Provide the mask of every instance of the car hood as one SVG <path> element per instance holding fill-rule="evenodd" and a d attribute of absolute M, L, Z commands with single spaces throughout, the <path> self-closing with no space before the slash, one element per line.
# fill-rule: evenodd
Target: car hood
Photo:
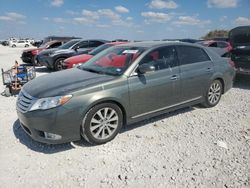
<path fill-rule="evenodd" d="M 92 55 L 86 54 L 82 54 L 84 55 L 79 55 L 68 58 L 65 60 L 64 61 L 64 62 L 73 63 L 83 63 L 87 61 L 93 57 Z"/>
<path fill-rule="evenodd" d="M 46 49 L 40 52 L 39 55 L 43 55 L 41 56 L 46 55 L 47 56 L 48 55 L 52 53 L 53 53 L 59 49 L 55 48 L 52 48 L 54 49 Z"/>
<path fill-rule="evenodd" d="M 49 74 L 42 76 L 38 77 L 24 85 L 23 89 L 29 94 L 34 97 L 37 98 L 41 98 L 64 95 L 74 91 L 98 84 L 103 83 L 116 78 L 116 77 L 108 75 L 98 74 L 89 72 L 74 68 L 75 69 L 71 69 Z"/>

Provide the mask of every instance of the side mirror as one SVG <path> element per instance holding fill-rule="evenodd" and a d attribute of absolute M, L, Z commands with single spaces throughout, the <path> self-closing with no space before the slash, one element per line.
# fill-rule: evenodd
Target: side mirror
<path fill-rule="evenodd" d="M 76 51 L 81 47 L 77 46 L 73 49 Z"/>
<path fill-rule="evenodd" d="M 138 70 L 138 71 L 140 74 L 144 74 L 148 72 L 152 72 L 155 71 L 155 66 L 151 65 L 146 63 L 146 64 L 139 65 Z"/>

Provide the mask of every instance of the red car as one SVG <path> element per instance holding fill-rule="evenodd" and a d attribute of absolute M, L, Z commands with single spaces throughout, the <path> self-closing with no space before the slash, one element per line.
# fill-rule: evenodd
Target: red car
<path fill-rule="evenodd" d="M 22 62 L 28 63 L 32 63 L 30 64 L 36 65 L 36 55 L 43 50 L 46 49 L 56 48 L 62 45 L 65 41 L 61 41 L 55 40 L 53 41 L 51 41 L 46 43 L 38 48 L 34 48 L 26 50 L 23 51 L 21 58 L 24 61 Z"/>
<path fill-rule="evenodd" d="M 63 64 L 63 68 L 65 69 L 69 69 L 74 67 L 75 65 L 84 63 L 86 62 L 94 56 L 104 50 L 108 48 L 113 46 L 128 43 L 126 42 L 110 42 L 112 43 L 107 43 L 100 46 L 91 51 L 87 54 L 79 55 L 68 58 L 64 60 Z"/>
<path fill-rule="evenodd" d="M 223 41 L 208 40 L 206 41 L 196 42 L 199 44 L 203 46 L 210 47 L 215 47 L 224 49 L 228 52 L 232 50 L 232 47 L 229 42 Z"/>

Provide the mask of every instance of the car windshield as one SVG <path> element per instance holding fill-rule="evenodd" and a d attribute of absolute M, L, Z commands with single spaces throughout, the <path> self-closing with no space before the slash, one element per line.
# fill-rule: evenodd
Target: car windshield
<path fill-rule="evenodd" d="M 112 44 L 104 44 L 96 48 L 89 52 L 89 54 L 94 56 L 101 52 L 102 51 L 112 46 Z"/>
<path fill-rule="evenodd" d="M 122 75 L 129 66 L 145 51 L 145 48 L 137 47 L 116 46 L 116 47 L 109 48 L 103 51 L 95 56 L 86 63 L 78 67 L 80 69 L 101 74 L 105 74 L 117 76 Z"/>
<path fill-rule="evenodd" d="M 68 49 L 74 45 L 75 44 L 79 42 L 81 40 L 72 40 L 68 42 L 57 48 L 62 49 Z"/>

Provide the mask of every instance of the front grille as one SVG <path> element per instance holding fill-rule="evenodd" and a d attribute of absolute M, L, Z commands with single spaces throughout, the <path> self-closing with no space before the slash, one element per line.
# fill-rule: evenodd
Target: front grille
<path fill-rule="evenodd" d="M 35 98 L 31 96 L 23 90 L 21 90 L 18 96 L 17 103 L 17 110 L 18 110 L 23 113 L 27 112 L 30 108 L 34 102 L 35 100 Z"/>
<path fill-rule="evenodd" d="M 32 52 L 28 51 L 29 52 L 24 52 L 22 53 L 22 57 L 32 58 Z"/>

